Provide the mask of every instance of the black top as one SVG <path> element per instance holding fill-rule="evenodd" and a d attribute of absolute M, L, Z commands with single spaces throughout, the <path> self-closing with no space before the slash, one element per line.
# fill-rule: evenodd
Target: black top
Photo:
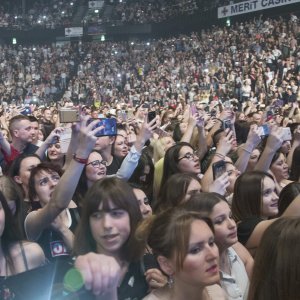
<path fill-rule="evenodd" d="M 55 260 L 58 259 L 70 259 L 70 254 L 60 234 L 56 231 L 51 228 L 46 228 L 41 234 L 39 238 L 36 242 L 41 246 L 44 252 L 46 257 L 50 262 Z M 69 209 L 71 216 L 72 221 L 71 226 L 69 229 L 74 233 L 77 226 L 79 220 L 78 215 L 77 208 L 71 208 L 73 209 Z"/>
<path fill-rule="evenodd" d="M 264 220 L 263 219 L 258 217 L 249 217 L 242 221 L 237 224 L 237 229 L 238 241 L 244 245 L 246 244 L 248 240 L 258 223 L 259 223 Z"/>
<path fill-rule="evenodd" d="M 116 174 L 120 167 L 122 163 L 122 160 L 119 158 L 115 156 L 113 156 L 113 160 L 111 164 L 108 166 L 107 167 L 107 175 L 112 175 Z"/>
<path fill-rule="evenodd" d="M 45 135 L 44 139 L 46 139 L 55 128 L 55 124 L 53 124 L 53 123 L 49 121 L 41 120 L 40 123 L 41 124 L 43 125 L 43 130 L 44 128 Z"/>

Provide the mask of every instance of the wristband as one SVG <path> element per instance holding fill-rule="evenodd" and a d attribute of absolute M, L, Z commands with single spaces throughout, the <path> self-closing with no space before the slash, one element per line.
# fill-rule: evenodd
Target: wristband
<path fill-rule="evenodd" d="M 87 164 L 88 160 L 88 158 L 80 158 L 76 156 L 76 153 L 73 154 L 73 159 L 77 162 L 81 164 Z"/>
<path fill-rule="evenodd" d="M 221 154 L 216 152 L 214 155 L 222 159 L 223 160 L 225 160 L 225 156 Z"/>
<path fill-rule="evenodd" d="M 240 148 L 242 149 L 246 152 L 250 154 L 253 152 L 249 150 L 244 147 Z"/>

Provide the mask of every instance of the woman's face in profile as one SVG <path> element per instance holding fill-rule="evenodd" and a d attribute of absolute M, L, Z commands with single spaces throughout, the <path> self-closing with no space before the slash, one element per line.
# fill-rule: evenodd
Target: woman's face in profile
<path fill-rule="evenodd" d="M 188 146 L 184 146 L 180 149 L 179 153 L 178 162 L 178 168 L 182 173 L 186 173 L 193 174 L 197 175 L 201 173 L 199 158 L 195 155 L 193 149 Z"/>
<path fill-rule="evenodd" d="M 273 173 L 275 177 L 279 184 L 282 180 L 287 179 L 288 179 L 289 175 L 288 164 L 287 166 L 286 160 L 283 154 L 281 152 L 277 160 L 272 164 L 270 169 Z"/>
<path fill-rule="evenodd" d="M 263 180 L 262 201 L 262 211 L 261 215 L 264 217 L 272 217 L 277 216 L 278 212 L 278 196 L 276 192 L 275 182 L 270 178 L 266 176 Z"/>
<path fill-rule="evenodd" d="M 254 170 L 254 168 L 258 161 L 260 155 L 260 151 L 258 149 L 254 149 L 251 154 L 248 162 L 248 170 Z"/>

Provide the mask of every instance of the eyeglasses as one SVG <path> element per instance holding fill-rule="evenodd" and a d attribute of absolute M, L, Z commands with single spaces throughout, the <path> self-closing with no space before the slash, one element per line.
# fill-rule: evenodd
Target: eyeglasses
<path fill-rule="evenodd" d="M 95 168 L 100 167 L 102 165 L 104 165 L 106 168 L 107 164 L 107 161 L 101 160 L 103 161 L 97 160 L 91 162 L 87 164 L 86 165 L 86 166 L 91 165 Z"/>
<path fill-rule="evenodd" d="M 61 147 L 59 143 L 55 143 L 57 144 L 50 144 L 48 147 L 49 149 L 53 147 L 53 145 L 56 149 L 60 149 Z"/>
<path fill-rule="evenodd" d="M 197 153 L 191 153 L 190 152 L 186 153 L 183 157 L 179 158 L 178 157 L 178 161 L 179 161 L 185 158 L 186 159 L 190 161 L 194 160 L 195 156 L 196 157 L 198 158 L 196 154 Z"/>

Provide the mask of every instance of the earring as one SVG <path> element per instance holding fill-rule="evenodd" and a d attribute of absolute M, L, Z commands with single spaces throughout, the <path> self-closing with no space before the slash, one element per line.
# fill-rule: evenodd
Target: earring
<path fill-rule="evenodd" d="M 168 282 L 167 283 L 169 288 L 173 288 L 172 287 L 174 283 L 174 280 L 172 276 L 170 275 L 168 278 Z"/>

